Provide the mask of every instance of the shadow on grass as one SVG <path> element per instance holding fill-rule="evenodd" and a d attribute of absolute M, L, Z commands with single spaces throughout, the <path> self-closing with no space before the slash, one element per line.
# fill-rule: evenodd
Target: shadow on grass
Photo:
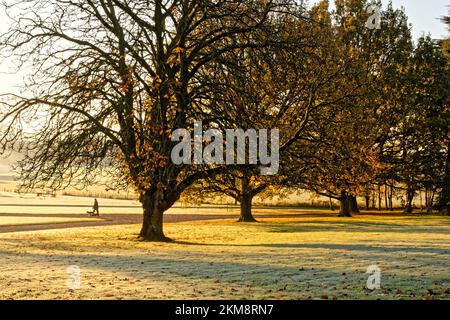
<path fill-rule="evenodd" d="M 421 233 L 444 234 L 450 234 L 450 219 L 443 219 L 440 221 L 440 225 L 432 224 L 434 225 L 417 225 L 417 221 L 418 220 L 414 220 L 415 224 L 408 224 L 408 222 L 414 221 L 406 218 L 403 223 L 384 222 L 376 220 L 365 222 L 348 219 L 341 221 L 303 221 L 294 222 L 285 225 L 281 224 L 266 224 L 267 232 L 280 233 L 298 233 L 321 232 L 356 232 L 379 233 Z"/>
<path fill-rule="evenodd" d="M 367 280 L 366 267 L 374 262 L 376 258 L 363 257 L 358 262 L 359 267 L 354 265 L 350 268 L 346 266 L 334 267 L 332 261 L 325 265 L 314 264 L 314 267 L 304 267 L 300 264 L 304 261 L 299 259 L 299 265 L 294 267 L 274 263 L 273 259 L 278 254 L 266 255 L 261 255 L 257 262 L 239 261 L 239 256 L 235 257 L 226 256 L 222 259 L 214 255 L 201 255 L 201 253 L 177 253 L 177 257 L 169 257 L 165 254 L 137 255 L 129 255 L 69 254 L 59 253 L 49 256 L 45 254 L 23 252 L 13 258 L 19 263 L 27 263 L 39 268 L 46 266 L 79 265 L 84 275 L 85 269 L 111 272 L 122 277 L 131 277 L 137 280 L 148 280 L 169 286 L 178 281 L 178 288 L 185 286 L 186 291 L 194 287 L 199 288 L 198 298 L 202 297 L 202 290 L 208 290 L 208 296 L 220 296 L 226 290 L 228 299 L 233 298 L 233 290 L 229 293 L 229 288 L 239 288 L 245 292 L 244 296 L 251 299 L 256 292 L 258 297 L 265 296 L 272 298 L 287 296 L 293 299 L 311 296 L 318 298 L 325 294 L 334 294 L 341 298 L 350 297 L 372 299 L 380 298 L 378 294 L 372 294 L 363 288 Z M 400 288 L 404 291 L 408 290 L 416 293 L 415 298 L 425 297 L 428 288 L 438 281 L 444 282 L 446 278 L 440 275 L 431 277 L 414 277 L 407 273 L 386 278 L 389 273 L 383 273 L 383 286 L 384 298 L 395 299 L 394 291 Z M 348 246 L 319 244 L 312 246 L 293 246 L 293 248 L 324 248 L 354 250 Z M 0 250 L 0 258 L 10 252 Z M 258 246 L 278 247 L 276 245 L 262 244 Z M 370 250 L 364 245 L 357 250 Z M 106 281 L 103 274 L 98 281 Z M 243 254 L 242 259 L 248 258 L 248 254 Z M 145 284 L 141 284 L 141 289 L 145 291 Z M 429 259 L 428 263 L 432 264 L 435 260 Z M 119 284 L 116 282 L 114 286 L 115 290 Z M 379 262 L 383 263 L 383 259 L 379 257 Z M 57 280 L 41 279 L 48 281 L 59 281 Z M 307 261 L 310 265 L 315 261 Z M 23 282 L 17 284 L 18 289 Z M 295 256 L 295 251 L 289 254 Z M 90 278 L 90 282 L 97 280 Z M 226 258 L 233 261 L 224 261 Z"/>
<path fill-rule="evenodd" d="M 268 255 L 265 263 L 252 263 L 236 261 L 218 261 L 217 256 L 203 256 L 199 254 L 193 255 L 185 255 L 179 254 L 179 258 L 169 258 L 163 254 L 158 254 L 138 256 L 130 255 L 123 256 L 82 254 L 52 254 L 50 258 L 46 254 L 32 253 L 22 253 L 14 258 L 19 262 L 31 263 L 39 268 L 41 262 L 43 266 L 51 263 L 73 265 L 79 265 L 82 270 L 86 268 L 106 271 L 143 280 L 160 281 L 174 281 L 180 278 L 191 281 L 210 281 L 218 287 L 222 286 L 226 288 L 235 285 L 248 288 L 257 287 L 263 290 L 275 289 L 281 291 L 286 290 L 286 284 L 292 284 L 298 288 L 309 282 L 316 282 L 317 276 L 324 281 L 342 277 L 342 271 L 321 268 L 309 269 L 307 273 L 301 266 L 297 267 L 270 264 L 271 260 Z M 363 284 L 365 276 L 364 270 L 357 274 Z M 0 250 L 0 257 L 9 252 Z"/>
<path fill-rule="evenodd" d="M 242 244 L 226 244 L 204 243 L 200 243 L 185 241 L 173 241 L 173 243 L 178 244 L 192 246 L 230 247 L 249 247 L 247 248 L 256 247 L 279 248 L 306 249 L 320 249 L 346 251 L 376 252 L 383 253 L 415 253 L 432 254 L 449 255 L 448 259 L 450 259 L 450 245 L 445 249 L 429 247 L 403 246 L 377 246 L 354 244 L 356 245 L 330 244 L 325 243 L 305 244 L 297 244 L 275 243 Z M 450 260 L 449 261 L 449 269 L 450 267 Z"/>

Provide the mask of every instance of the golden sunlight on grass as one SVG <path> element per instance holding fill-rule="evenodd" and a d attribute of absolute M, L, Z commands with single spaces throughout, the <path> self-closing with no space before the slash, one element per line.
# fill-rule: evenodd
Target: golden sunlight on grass
<path fill-rule="evenodd" d="M 28 217 L 6 216 L 0 216 L 0 226 L 26 225 L 45 224 L 61 223 L 70 222 L 75 222 L 92 221 L 95 219 L 90 218 L 73 218 L 69 217 L 65 218 L 57 217 Z M 100 219 L 96 219 L 96 220 L 100 221 Z"/>
<path fill-rule="evenodd" d="M 259 224 L 238 224 L 231 220 L 172 223 L 166 225 L 166 234 L 176 241 L 172 243 L 149 243 L 136 240 L 138 226 L 115 226 L 0 234 L 0 262 L 2 266 L 0 277 L 0 298 L 5 299 L 191 299 L 346 299 L 353 298 L 376 299 L 448 299 L 450 287 L 450 219 L 445 217 L 361 216 L 346 220 L 329 217 L 310 217 L 275 219 L 263 218 Z M 365 272 L 370 265 L 378 265 L 382 271 L 381 290 L 369 291 L 365 287 L 368 276 Z M 67 290 L 67 268 L 70 264 L 81 267 L 81 289 Z"/>

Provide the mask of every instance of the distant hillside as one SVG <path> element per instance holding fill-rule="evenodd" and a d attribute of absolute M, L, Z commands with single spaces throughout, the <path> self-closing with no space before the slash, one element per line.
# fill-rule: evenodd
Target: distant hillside
<path fill-rule="evenodd" d="M 9 157 L 5 158 L 4 156 L 0 156 L 0 175 L 4 176 L 5 175 L 11 175 L 12 173 L 12 171 L 11 166 L 15 163 L 20 159 L 21 159 L 21 155 L 19 153 L 13 152 Z"/>
<path fill-rule="evenodd" d="M 12 172 L 11 165 L 12 165 L 18 161 L 23 157 L 20 153 L 16 152 L 12 152 L 11 155 L 9 151 L 5 153 L 9 156 L 8 157 L 4 157 L 6 156 L 0 154 L 0 176 L 3 176 L 10 175 L 14 172 Z M 5 128 L 6 129 L 5 125 L 4 125 L 0 123 L 0 133 L 4 133 Z"/>

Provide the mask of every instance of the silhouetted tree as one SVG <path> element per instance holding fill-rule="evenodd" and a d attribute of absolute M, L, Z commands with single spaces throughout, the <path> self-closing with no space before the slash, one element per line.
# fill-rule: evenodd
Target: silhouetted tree
<path fill-rule="evenodd" d="M 291 0 L 234 1 L 142 0 L 127 1 L 121 0 L 32 0 L 23 2 L 5 1 L 5 7 L 14 22 L 0 40 L 1 53 L 14 58 L 20 68 L 30 72 L 23 95 L 8 95 L 1 98 L 0 121 L 8 126 L 0 138 L 1 149 L 15 148 L 26 156 L 18 165 L 25 187 L 59 189 L 75 184 L 92 184 L 103 174 L 111 177 L 115 187 L 132 186 L 139 194 L 145 212 L 140 235 L 143 239 L 157 241 L 166 240 L 163 230 L 163 213 L 175 203 L 185 189 L 197 180 L 223 171 L 222 167 L 200 165 L 194 166 L 176 165 L 169 159 L 175 142 L 171 141 L 171 133 L 178 128 L 192 129 L 195 120 L 210 124 L 233 123 L 232 113 L 215 100 L 219 96 L 225 99 L 226 88 L 219 80 L 210 81 L 209 72 L 223 67 L 233 70 L 233 64 L 227 63 L 227 54 L 232 52 L 250 54 L 260 48 L 282 45 L 280 33 L 287 32 L 286 28 L 274 28 L 271 22 L 276 16 L 291 15 L 297 5 Z M 34 135 L 26 135 L 23 130 L 24 122 L 34 126 Z"/>

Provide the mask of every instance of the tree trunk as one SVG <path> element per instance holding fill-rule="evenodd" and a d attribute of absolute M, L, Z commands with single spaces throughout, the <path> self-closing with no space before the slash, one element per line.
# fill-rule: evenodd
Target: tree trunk
<path fill-rule="evenodd" d="M 428 189 L 426 185 L 425 187 L 425 208 L 427 213 L 428 213 L 429 207 L 429 200 Z"/>
<path fill-rule="evenodd" d="M 447 149 L 448 147 L 447 154 L 446 165 L 442 184 L 442 188 L 441 192 L 439 196 L 439 207 L 445 211 L 447 215 L 450 215 L 450 140 L 448 140 Z"/>
<path fill-rule="evenodd" d="M 141 201 L 143 208 L 144 214 L 142 227 L 140 233 L 140 238 L 147 241 L 164 242 L 170 241 L 170 239 L 165 236 L 163 230 L 163 215 L 165 210 L 163 204 L 163 195 L 162 191 L 156 190 L 158 191 L 148 192 L 141 196 Z"/>
<path fill-rule="evenodd" d="M 349 200 L 350 211 L 353 213 L 360 213 L 360 211 L 358 207 L 357 200 L 356 196 L 348 196 Z"/>
<path fill-rule="evenodd" d="M 352 217 L 350 208 L 350 204 L 349 197 L 345 191 L 342 191 L 339 199 L 340 203 L 340 210 L 339 217 Z"/>
<path fill-rule="evenodd" d="M 379 183 L 378 188 L 378 210 L 381 211 L 382 209 L 382 201 L 381 190 L 381 186 Z"/>
<path fill-rule="evenodd" d="M 251 194 L 250 185 L 250 180 L 248 176 L 244 175 L 241 180 L 241 191 L 240 200 L 240 217 L 238 221 L 239 222 L 256 222 L 256 219 L 253 217 L 252 212 L 252 206 L 253 194 Z"/>
<path fill-rule="evenodd" d="M 406 213 L 411 213 L 413 212 L 412 203 L 414 195 L 414 190 L 410 187 L 408 187 L 407 194 L 406 207 L 404 211 Z"/>
<path fill-rule="evenodd" d="M 376 209 L 376 195 L 375 190 L 372 194 L 372 209 Z"/>
<path fill-rule="evenodd" d="M 422 213 L 424 208 L 423 203 L 422 190 L 419 190 L 420 206 L 420 212 Z"/>
<path fill-rule="evenodd" d="M 427 214 L 431 214 L 433 213 L 434 203 L 434 199 L 435 193 L 432 187 L 427 186 L 426 190 L 427 198 Z"/>
<path fill-rule="evenodd" d="M 330 210 L 332 211 L 336 210 L 334 208 L 333 202 L 331 197 L 329 197 L 329 202 Z"/>
<path fill-rule="evenodd" d="M 370 195 L 366 195 L 365 198 L 365 200 L 366 210 L 370 210 Z"/>
<path fill-rule="evenodd" d="M 392 185 L 391 185 L 389 189 L 389 210 L 392 211 L 393 211 L 393 193 L 394 191 Z"/>
<path fill-rule="evenodd" d="M 248 195 L 245 195 L 241 197 L 240 204 L 240 217 L 238 221 L 239 222 L 256 222 L 256 220 L 253 216 L 252 213 L 252 203 L 253 197 Z"/>
<path fill-rule="evenodd" d="M 388 186 L 385 182 L 384 188 L 385 200 L 385 206 L 386 212 L 389 208 L 388 201 Z"/>

